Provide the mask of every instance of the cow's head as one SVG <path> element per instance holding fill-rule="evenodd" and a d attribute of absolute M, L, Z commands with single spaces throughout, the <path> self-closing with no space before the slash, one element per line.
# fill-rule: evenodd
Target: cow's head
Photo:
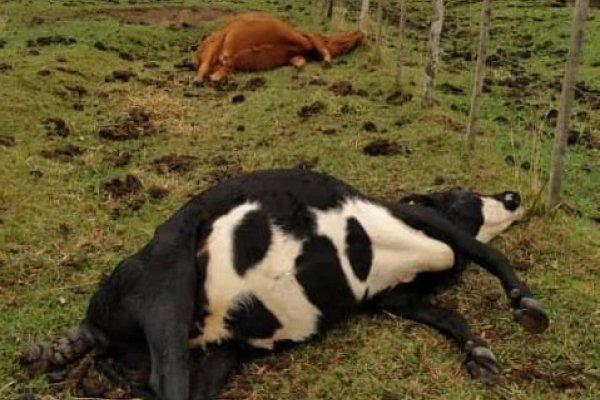
<path fill-rule="evenodd" d="M 521 219 L 524 214 L 520 196 L 516 191 L 507 191 L 490 195 L 484 195 L 460 188 L 454 188 L 449 190 L 428 194 L 415 194 L 407 196 L 401 199 L 401 203 L 417 204 L 431 208 L 435 210 L 483 242 L 488 242 L 503 232 L 515 222 Z"/>

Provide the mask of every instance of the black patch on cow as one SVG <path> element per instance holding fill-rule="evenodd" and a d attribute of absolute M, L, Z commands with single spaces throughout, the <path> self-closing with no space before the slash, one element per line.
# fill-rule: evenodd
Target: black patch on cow
<path fill-rule="evenodd" d="M 275 315 L 265 307 L 265 306 L 255 295 L 251 295 L 242 300 L 235 308 L 229 311 L 225 320 L 228 328 L 233 334 L 235 339 L 241 340 L 270 338 L 274 335 L 275 331 L 282 327 L 282 325 Z"/>
<path fill-rule="evenodd" d="M 370 239 L 366 232 L 357 219 L 348 217 L 346 227 L 346 253 L 354 273 L 357 278 L 364 282 L 367 278 L 370 272 L 373 257 L 371 243 Z"/>
<path fill-rule="evenodd" d="M 262 260 L 267 252 L 271 242 L 271 233 L 269 221 L 267 215 L 259 209 L 246 214 L 239 225 L 235 229 L 233 241 L 234 247 L 234 267 L 238 274 L 242 276 L 252 267 Z"/>
<path fill-rule="evenodd" d="M 310 302 L 318 308 L 322 314 L 319 323 L 319 330 L 321 331 L 328 326 L 354 312 L 357 308 L 357 302 L 349 286 L 341 266 L 336 249 L 331 240 L 323 236 L 313 236 L 304 243 L 301 254 L 295 259 L 296 269 L 296 278 L 303 288 L 306 295 Z"/>

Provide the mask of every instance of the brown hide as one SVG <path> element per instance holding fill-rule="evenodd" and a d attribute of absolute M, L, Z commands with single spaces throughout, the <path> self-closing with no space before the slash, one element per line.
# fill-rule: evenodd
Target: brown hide
<path fill-rule="evenodd" d="M 198 69 L 198 78 L 203 79 L 209 76 L 211 80 L 219 80 L 231 73 L 237 71 L 253 71 L 266 70 L 288 65 L 293 65 L 300 69 L 308 60 L 320 60 L 329 63 L 333 57 L 342 55 L 356 47 L 362 40 L 365 35 L 361 32 L 340 32 L 328 38 L 318 33 L 314 33 L 298 31 L 285 22 L 269 14 L 253 12 L 236 16 L 218 31 L 213 33 L 201 42 L 196 53 L 195 64 Z"/>

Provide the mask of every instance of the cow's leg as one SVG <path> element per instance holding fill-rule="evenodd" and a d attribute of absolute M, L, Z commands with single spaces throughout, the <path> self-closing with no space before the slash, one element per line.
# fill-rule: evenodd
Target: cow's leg
<path fill-rule="evenodd" d="M 306 65 L 307 61 L 305 57 L 301 56 L 295 56 L 290 59 L 290 63 L 294 68 L 293 78 L 296 79 L 298 78 L 300 70 Z"/>
<path fill-rule="evenodd" d="M 496 358 L 485 341 L 471 331 L 464 317 L 456 311 L 433 305 L 419 294 L 397 288 L 376 299 L 376 307 L 396 315 L 430 326 L 456 342 L 460 348 L 466 355 L 465 366 L 471 375 L 485 383 L 492 384 L 498 380 L 501 368 Z"/>
<path fill-rule="evenodd" d="M 230 69 L 223 65 L 217 65 L 214 70 L 214 71 L 210 76 L 210 80 L 214 82 L 219 81 L 227 77 L 230 73 Z"/>
<path fill-rule="evenodd" d="M 312 45 L 317 51 L 320 54 L 325 65 L 327 68 L 331 64 L 332 58 L 331 54 L 326 44 L 324 39 L 320 36 L 309 32 L 310 33 L 305 33 L 306 38 L 310 41 Z"/>
<path fill-rule="evenodd" d="M 221 389 L 225 383 L 231 371 L 238 364 L 238 354 L 235 348 L 230 345 L 210 345 L 204 350 L 192 350 L 191 355 L 191 400 L 211 400 L 216 399 Z"/>
<path fill-rule="evenodd" d="M 162 308 L 158 310 L 148 310 L 148 319 L 144 324 L 144 330 L 151 358 L 151 366 L 150 386 L 153 390 L 158 400 L 189 400 L 189 358 L 188 339 L 187 334 L 190 328 L 184 323 L 177 320 L 176 311 L 168 308 Z M 151 316 L 166 316 L 174 316 L 170 318 L 154 318 Z"/>
<path fill-rule="evenodd" d="M 548 317 L 539 303 L 534 299 L 531 291 L 524 282 L 519 280 L 509 260 L 499 251 L 490 246 L 480 242 L 432 210 L 416 205 L 399 205 L 393 208 L 394 215 L 400 218 L 405 222 L 430 236 L 447 244 L 456 252 L 464 255 L 473 260 L 499 279 L 508 297 L 515 319 L 528 331 L 534 333 L 540 333 L 546 330 L 549 324 Z"/>

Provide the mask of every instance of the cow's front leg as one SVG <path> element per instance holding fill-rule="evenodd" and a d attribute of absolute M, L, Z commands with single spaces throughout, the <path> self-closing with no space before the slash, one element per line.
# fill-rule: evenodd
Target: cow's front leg
<path fill-rule="evenodd" d="M 486 342 L 471 331 L 466 320 L 462 315 L 455 311 L 434 305 L 417 293 L 405 290 L 398 286 L 393 290 L 377 297 L 375 301 L 376 308 L 424 324 L 433 328 L 456 342 L 466 357 L 464 364 L 471 376 L 488 384 L 497 383 L 501 370 L 499 363 Z"/>
<path fill-rule="evenodd" d="M 528 331 L 534 333 L 544 332 L 549 327 L 549 318 L 526 284 L 519 280 L 511 263 L 501 252 L 488 245 L 478 241 L 460 228 L 454 225 L 446 219 L 435 212 L 424 207 L 414 205 L 406 207 L 401 206 L 394 210 L 395 214 L 408 224 L 424 232 L 429 236 L 448 244 L 457 253 L 462 254 L 474 261 L 499 279 L 509 299 L 510 306 L 516 320 Z"/>
<path fill-rule="evenodd" d="M 205 350 L 197 349 L 191 351 L 191 371 L 190 375 L 191 385 L 191 400 L 212 400 L 217 398 L 220 391 L 232 370 L 238 364 L 238 354 L 236 349 L 232 345 L 226 344 L 224 345 L 209 345 Z"/>

